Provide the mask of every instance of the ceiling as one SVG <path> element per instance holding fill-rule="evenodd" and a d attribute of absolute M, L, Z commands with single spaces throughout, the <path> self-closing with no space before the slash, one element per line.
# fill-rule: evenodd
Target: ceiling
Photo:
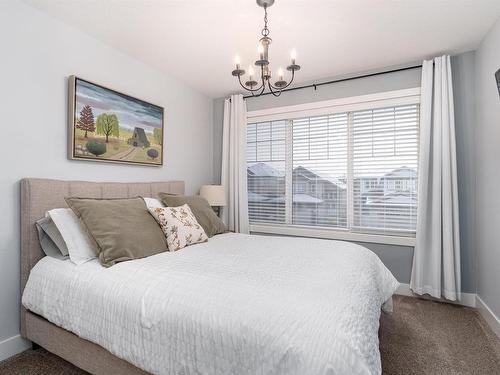
<path fill-rule="evenodd" d="M 297 61 L 302 67 L 296 78 L 297 83 L 413 62 L 442 53 L 452 54 L 474 49 L 500 15 L 500 0 L 276 0 L 275 4 L 269 9 L 269 26 L 273 43 L 270 48 L 270 58 L 273 70 L 289 64 L 289 53 L 294 47 L 298 54 Z M 234 56 L 239 53 L 244 70 L 257 58 L 257 44 L 263 24 L 263 10 L 252 0 L 23 0 L 29 4 L 156 68 L 174 76 L 211 97 L 220 97 L 240 90 L 237 81 L 231 74 Z"/>

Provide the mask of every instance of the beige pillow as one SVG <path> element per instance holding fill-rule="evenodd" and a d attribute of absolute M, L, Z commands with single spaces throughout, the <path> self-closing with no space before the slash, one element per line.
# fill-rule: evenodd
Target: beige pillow
<path fill-rule="evenodd" d="M 110 199 L 72 198 L 65 198 L 68 205 L 82 221 L 91 237 L 95 240 L 99 251 L 99 260 L 103 266 L 108 267 L 120 262 L 149 256 L 168 250 L 166 240 L 161 229 L 149 213 L 144 201 L 140 198 Z"/>
<path fill-rule="evenodd" d="M 204 230 L 197 221 L 189 206 L 186 204 L 179 207 L 148 207 L 151 214 L 156 220 L 162 229 L 167 239 L 169 251 L 175 251 L 187 246 L 198 243 L 207 241 L 208 238 Z"/>
<path fill-rule="evenodd" d="M 226 227 L 222 220 L 217 216 L 212 208 L 207 201 L 207 200 L 199 196 L 193 196 L 173 195 L 166 193 L 159 193 L 160 198 L 167 207 L 177 207 L 186 204 L 189 206 L 197 221 L 203 228 L 208 237 L 226 232 Z"/>

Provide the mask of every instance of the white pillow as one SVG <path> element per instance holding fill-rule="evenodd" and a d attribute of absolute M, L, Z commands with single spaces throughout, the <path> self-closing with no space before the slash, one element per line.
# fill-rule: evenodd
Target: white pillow
<path fill-rule="evenodd" d="M 162 201 L 156 198 L 144 197 L 142 197 L 145 202 L 146 206 L 149 207 L 157 208 L 160 207 L 160 208 L 165 207 L 165 206 Z"/>
<path fill-rule="evenodd" d="M 166 237 L 169 251 L 175 251 L 187 246 L 198 243 L 207 241 L 208 237 L 205 231 L 197 221 L 189 206 L 186 204 L 178 207 L 148 207 L 148 209 L 160 226 Z"/>
<path fill-rule="evenodd" d="M 70 208 L 52 209 L 46 213 L 46 216 L 50 216 L 60 233 L 67 246 L 70 260 L 77 265 L 84 263 L 95 258 L 98 251 L 95 243 L 90 237 L 80 222 L 80 221 Z"/>

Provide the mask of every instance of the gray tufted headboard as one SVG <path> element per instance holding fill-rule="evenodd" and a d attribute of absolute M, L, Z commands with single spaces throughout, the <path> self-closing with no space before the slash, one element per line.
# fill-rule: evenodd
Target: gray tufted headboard
<path fill-rule="evenodd" d="M 67 207 L 64 198 L 71 196 L 107 198 L 120 198 L 140 196 L 151 197 L 157 197 L 158 192 L 167 192 L 175 194 L 184 194 L 184 181 L 137 183 L 68 181 L 47 179 L 27 178 L 21 181 L 21 292 L 23 291 L 32 268 L 44 255 L 39 243 L 35 226 L 35 221 L 43 217 L 46 211 L 55 208 Z M 21 306 L 21 333 L 25 337 L 25 309 Z"/>

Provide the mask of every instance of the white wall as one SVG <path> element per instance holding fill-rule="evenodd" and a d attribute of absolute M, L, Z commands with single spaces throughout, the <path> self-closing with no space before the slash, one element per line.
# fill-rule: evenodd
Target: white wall
<path fill-rule="evenodd" d="M 476 121 L 475 125 L 476 161 L 476 235 L 478 266 L 477 291 L 479 296 L 489 307 L 500 318 L 500 176 L 500 97 L 496 85 L 494 74 L 500 67 L 500 19 L 485 37 L 476 53 Z"/>
<path fill-rule="evenodd" d="M 19 180 L 24 177 L 41 177 L 66 179 L 124 181 L 142 181 L 180 179 L 185 180 L 188 192 L 195 192 L 201 184 L 212 182 L 212 101 L 179 81 L 164 75 L 59 21 L 15 0 L 0 0 L 0 134 L 0 194 L 1 200 L 0 213 L 0 342 L 19 333 L 19 307 L 20 303 L 19 272 L 20 265 L 19 256 Z M 163 106 L 165 111 L 164 167 L 133 166 L 68 160 L 66 156 L 67 122 L 67 76 L 75 74 L 104 85 Z M 159 44 L 158 48 L 168 48 Z"/>

